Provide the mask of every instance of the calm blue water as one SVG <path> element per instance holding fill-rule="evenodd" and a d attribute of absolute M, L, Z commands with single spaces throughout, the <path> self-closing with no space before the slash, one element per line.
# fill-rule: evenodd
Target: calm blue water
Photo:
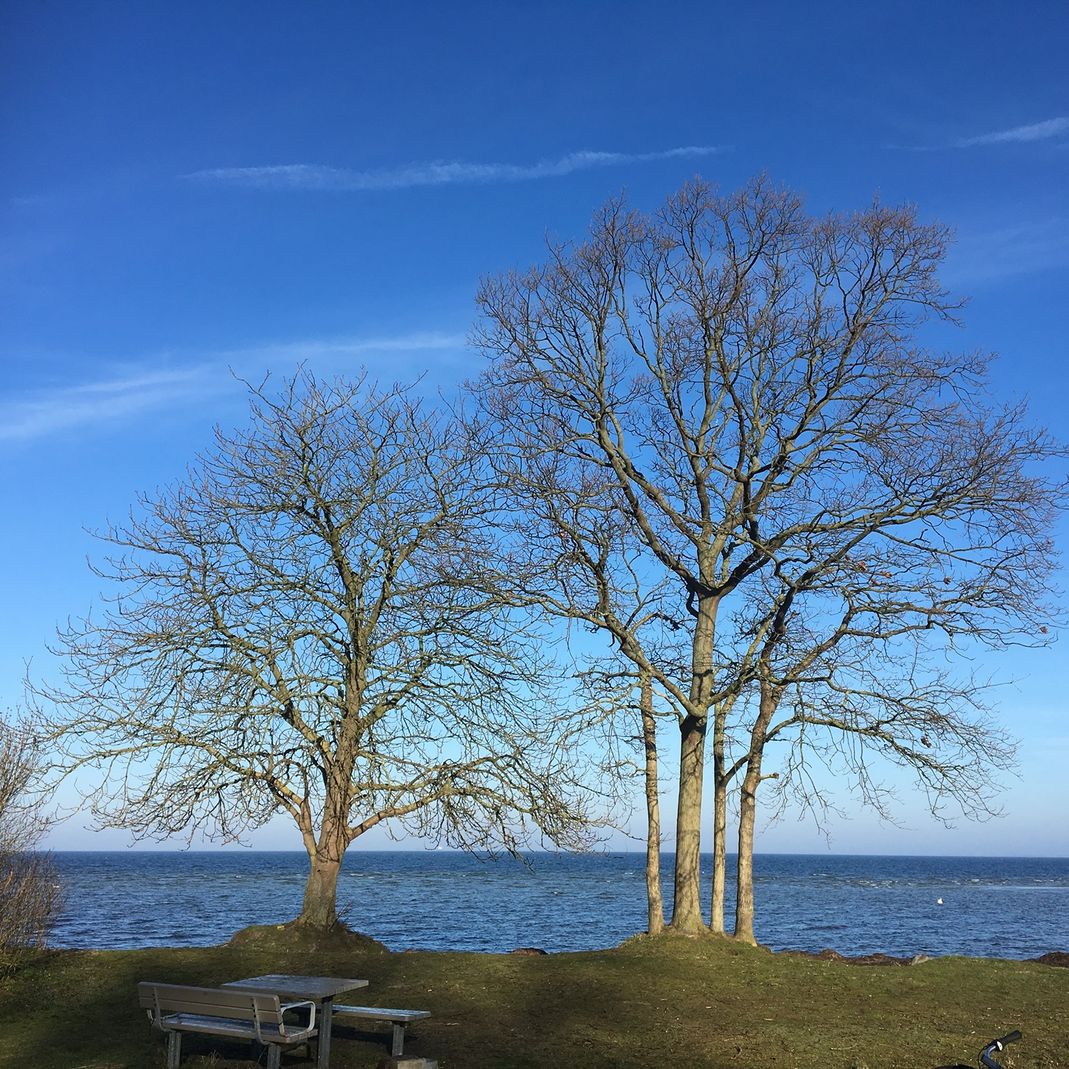
<path fill-rule="evenodd" d="M 775 949 L 833 949 L 849 955 L 870 953 L 1031 957 L 1053 950 L 1069 950 L 1069 859 L 924 858 L 814 855 L 759 855 L 755 860 L 758 940 Z M 397 950 L 416 948 L 502 952 L 525 945 L 560 951 L 609 947 L 646 928 L 643 855 L 635 853 L 572 855 L 534 854 L 526 866 L 514 860 L 482 861 L 460 852 L 350 852 L 339 885 L 339 908 L 351 926 Z M 65 890 L 66 908 L 50 940 L 55 947 L 112 948 L 222 944 L 242 926 L 291 920 L 299 910 L 307 861 L 302 853 L 233 852 L 67 852 L 54 855 Z"/>

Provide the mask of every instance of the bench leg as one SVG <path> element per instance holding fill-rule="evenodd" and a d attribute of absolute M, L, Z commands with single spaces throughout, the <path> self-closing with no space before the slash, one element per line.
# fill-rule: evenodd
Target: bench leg
<path fill-rule="evenodd" d="M 281 1047 L 276 1044 L 270 1044 L 268 1047 L 267 1069 L 280 1069 L 281 1059 Z"/>
<path fill-rule="evenodd" d="M 391 1056 L 396 1057 L 402 1055 L 405 1030 L 405 1025 L 400 1023 L 393 1023 L 392 1041 Z"/>
<path fill-rule="evenodd" d="M 181 1043 L 182 1037 L 180 1032 L 174 1031 L 168 1031 L 167 1060 L 167 1069 L 178 1069 L 181 1055 Z"/>

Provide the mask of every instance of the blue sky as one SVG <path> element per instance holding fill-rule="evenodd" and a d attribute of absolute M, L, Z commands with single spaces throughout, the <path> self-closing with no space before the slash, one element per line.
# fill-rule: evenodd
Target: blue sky
<path fill-rule="evenodd" d="M 374 378 L 407 378 L 421 372 L 447 391 L 478 368 L 466 345 L 478 276 L 539 260 L 545 235 L 576 236 L 598 203 L 623 189 L 638 207 L 652 207 L 695 173 L 731 189 L 761 170 L 802 193 L 813 211 L 908 199 L 958 230 L 946 281 L 973 299 L 954 345 L 1000 352 L 993 379 L 1001 396 L 1028 398 L 1036 419 L 1067 439 L 1066 300 L 1069 271 L 1069 8 L 1059 3 L 760 3 L 292 4 L 32 3 L 8 0 L 0 12 L 0 462 L 5 517 L 0 529 L 0 704 L 16 703 L 25 660 L 47 672 L 44 645 L 58 621 L 88 609 L 98 590 L 85 565 L 89 529 L 124 514 L 137 493 L 174 480 L 217 423 L 239 421 L 245 403 L 231 373 L 285 372 L 301 359 L 324 373 L 367 367 Z M 903 803 L 903 828 L 882 827 L 863 814 L 830 827 L 834 851 L 1069 854 L 1069 736 L 1065 645 L 987 666 L 1008 681 L 998 698 L 1005 722 L 1022 740 L 1021 778 L 1008 786 L 1003 821 L 946 832 Z M 788 820 L 763 834 L 764 849 L 827 849 L 811 827 Z M 56 847 L 125 843 L 120 834 L 89 838 L 74 823 L 54 834 Z M 273 831 L 259 845 L 298 845 Z"/>

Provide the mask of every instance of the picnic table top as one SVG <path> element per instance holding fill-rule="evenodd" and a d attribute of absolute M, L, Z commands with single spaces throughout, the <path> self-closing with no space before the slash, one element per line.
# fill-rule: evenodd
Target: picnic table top
<path fill-rule="evenodd" d="M 288 997 L 301 998 L 316 1001 L 329 999 L 343 992 L 368 986 L 368 980 L 364 979 L 276 974 L 271 974 L 229 982 L 221 986 L 226 987 L 256 990 Z"/>

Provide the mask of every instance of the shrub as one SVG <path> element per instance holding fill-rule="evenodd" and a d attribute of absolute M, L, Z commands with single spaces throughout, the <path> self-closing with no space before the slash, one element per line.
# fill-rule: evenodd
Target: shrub
<path fill-rule="evenodd" d="M 0 969 L 9 967 L 28 951 L 43 945 L 59 906 L 59 890 L 55 871 L 49 856 L 35 849 L 47 827 L 39 799 L 31 792 L 40 761 L 33 737 L 26 726 L 0 719 Z"/>

